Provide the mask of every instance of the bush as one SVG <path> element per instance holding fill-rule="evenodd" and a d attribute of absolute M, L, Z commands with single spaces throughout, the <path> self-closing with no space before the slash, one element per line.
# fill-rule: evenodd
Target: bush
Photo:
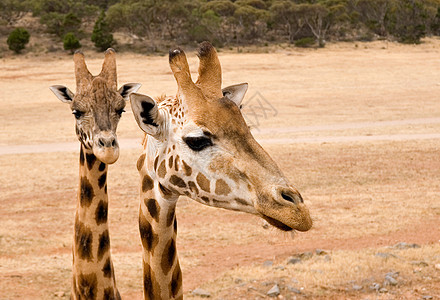
<path fill-rule="evenodd" d="M 8 45 L 10 50 L 12 50 L 17 53 L 20 53 L 21 50 L 25 49 L 25 45 L 29 42 L 30 36 L 29 32 L 26 29 L 22 28 L 17 28 L 11 32 L 8 37 L 7 42 Z"/>
<path fill-rule="evenodd" d="M 92 42 L 94 42 L 95 46 L 96 47 L 102 51 L 104 51 L 112 46 L 114 43 L 113 35 L 111 33 L 108 25 L 106 21 L 105 20 L 105 15 L 104 11 L 102 11 L 94 26 L 93 32 L 91 38 Z"/>
<path fill-rule="evenodd" d="M 307 48 L 313 46 L 315 44 L 316 40 L 314 38 L 310 37 L 304 37 L 306 38 L 302 38 L 295 41 L 294 44 L 297 47 Z"/>
<path fill-rule="evenodd" d="M 78 49 L 82 46 L 81 45 L 79 41 L 74 34 L 75 33 L 70 32 L 66 34 L 63 39 L 63 45 L 65 50 L 70 50 L 70 51 L 73 55 L 74 50 Z"/>

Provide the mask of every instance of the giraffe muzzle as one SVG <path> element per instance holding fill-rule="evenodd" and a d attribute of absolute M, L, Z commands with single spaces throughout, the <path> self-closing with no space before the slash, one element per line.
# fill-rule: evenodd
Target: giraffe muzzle
<path fill-rule="evenodd" d="M 103 132 L 99 134 L 97 134 L 94 138 L 93 151 L 96 157 L 101 161 L 107 164 L 113 164 L 119 157 L 119 145 L 117 140 L 116 135 L 110 132 Z"/>

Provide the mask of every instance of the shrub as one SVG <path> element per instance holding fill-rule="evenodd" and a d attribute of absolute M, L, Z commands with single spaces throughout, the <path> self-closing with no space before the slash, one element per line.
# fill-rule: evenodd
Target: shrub
<path fill-rule="evenodd" d="M 63 39 L 63 45 L 65 50 L 70 50 L 70 51 L 73 55 L 74 50 L 78 49 L 82 46 L 81 45 L 79 41 L 74 34 L 75 33 L 70 32 L 66 34 Z"/>
<path fill-rule="evenodd" d="M 314 38 L 310 37 L 304 37 L 306 38 L 302 38 L 295 41 L 294 44 L 297 47 L 307 48 L 312 46 L 314 45 L 316 40 Z"/>
<path fill-rule="evenodd" d="M 96 47 L 102 51 L 104 51 L 113 45 L 114 43 L 113 35 L 111 33 L 108 25 L 106 21 L 105 20 L 105 15 L 104 11 L 102 11 L 94 26 L 94 27 L 91 39 L 94 43 Z"/>
<path fill-rule="evenodd" d="M 12 50 L 17 53 L 20 53 L 21 50 L 25 49 L 25 45 L 29 42 L 30 36 L 29 32 L 26 29 L 22 28 L 17 28 L 11 32 L 8 37 L 7 42 L 8 45 L 10 50 Z"/>

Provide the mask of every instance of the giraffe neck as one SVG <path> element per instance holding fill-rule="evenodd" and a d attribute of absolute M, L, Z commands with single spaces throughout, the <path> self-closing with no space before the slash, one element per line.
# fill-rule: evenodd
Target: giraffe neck
<path fill-rule="evenodd" d="M 177 222 L 175 214 L 175 210 L 178 196 L 161 186 L 158 181 L 153 179 L 155 175 L 145 170 L 149 168 L 144 165 L 146 154 L 141 155 L 137 165 L 141 175 L 141 189 L 140 194 L 141 198 L 139 218 L 139 227 L 143 249 L 143 277 L 144 299 L 183 299 L 182 280 L 182 275 L 176 249 L 177 227 Z"/>
<path fill-rule="evenodd" d="M 80 179 L 77 200 L 77 207 L 75 217 L 75 228 L 73 248 L 73 274 L 72 299 L 120 299 L 119 293 L 116 287 L 115 278 L 110 253 L 110 240 L 107 220 L 108 210 L 107 179 L 107 165 L 97 159 L 91 151 L 87 150 L 81 144 L 79 173 Z"/>

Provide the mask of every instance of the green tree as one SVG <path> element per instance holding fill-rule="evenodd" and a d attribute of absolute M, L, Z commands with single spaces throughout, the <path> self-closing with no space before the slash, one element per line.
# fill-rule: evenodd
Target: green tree
<path fill-rule="evenodd" d="M 305 24 L 305 19 L 301 13 L 300 6 L 290 1 L 286 0 L 282 0 L 273 2 L 270 8 L 271 16 L 274 24 L 280 27 L 286 28 L 289 38 L 289 42 L 293 43 L 297 34 L 302 30 Z"/>
<path fill-rule="evenodd" d="M 327 33 L 334 27 L 342 24 L 348 17 L 346 13 L 347 3 L 345 0 L 322 0 L 318 2 L 311 4 L 301 4 L 299 8 L 300 13 L 305 17 L 305 22 L 309 27 L 316 39 L 319 47 L 324 47 L 326 42 Z"/>
<path fill-rule="evenodd" d="M 435 22 L 435 19 L 438 11 L 439 1 L 433 0 L 394 0 L 390 20 L 390 31 L 394 36 L 398 38 L 400 42 L 407 43 L 420 43 L 420 39 L 428 33 L 431 27 Z"/>
<path fill-rule="evenodd" d="M 23 17 L 26 12 L 26 9 L 22 1 L 16 0 L 0 0 L 0 20 L 4 20 L 7 24 L 11 25 L 12 24 L 18 20 Z"/>
<path fill-rule="evenodd" d="M 29 32 L 26 29 L 22 28 L 16 28 L 10 33 L 8 37 L 7 42 L 8 45 L 10 50 L 12 50 L 17 54 L 21 52 L 21 50 L 25 49 L 26 44 L 29 42 L 30 36 Z"/>
<path fill-rule="evenodd" d="M 95 46 L 96 47 L 102 51 L 104 51 L 108 48 L 112 46 L 114 42 L 113 36 L 105 19 L 105 13 L 106 12 L 102 11 L 95 24 L 91 38 L 92 42 L 94 42 Z"/>
<path fill-rule="evenodd" d="M 381 36 L 387 36 L 388 32 L 387 27 L 387 19 L 389 15 L 390 10 L 393 4 L 393 1 L 387 0 L 355 0 L 353 4 L 354 4 L 354 8 L 358 14 L 360 21 L 366 25 L 370 30 L 377 34 Z"/>
<path fill-rule="evenodd" d="M 75 50 L 81 48 L 81 45 L 79 40 L 78 40 L 73 32 L 69 32 L 64 36 L 63 41 L 63 46 L 65 50 L 70 50 L 71 54 L 73 54 Z"/>

